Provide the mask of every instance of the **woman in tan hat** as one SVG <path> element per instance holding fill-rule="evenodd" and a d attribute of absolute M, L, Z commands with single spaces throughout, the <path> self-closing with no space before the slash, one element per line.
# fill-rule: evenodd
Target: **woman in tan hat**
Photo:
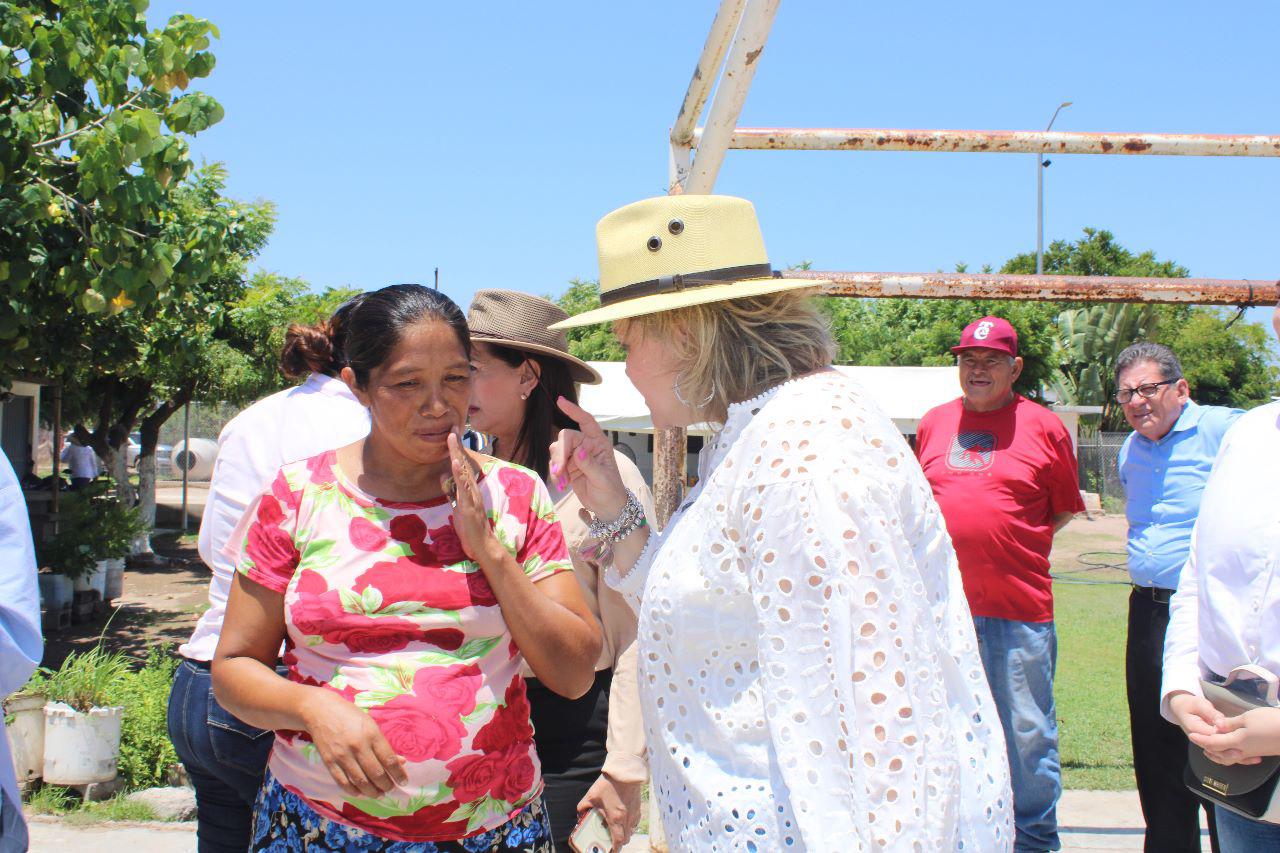
<path fill-rule="evenodd" d="M 644 396 L 656 426 L 720 425 L 700 456 L 700 481 L 659 535 L 646 525 L 615 464 L 611 445 L 591 416 L 565 400 L 560 405 L 579 425 L 563 432 L 552 451 L 551 476 L 571 486 L 592 517 L 591 532 L 614 546 L 607 579 L 637 605 L 641 696 L 657 803 L 672 850 L 1005 850 L 1013 841 L 1007 759 L 950 540 L 928 484 L 894 424 L 858 385 L 830 367 L 834 348 L 828 325 L 801 282 L 774 278 L 751 203 L 726 196 L 674 196 L 641 201 L 611 213 L 598 224 L 602 307 L 557 325 L 610 322 L 627 352 L 627 375 Z"/>
<path fill-rule="evenodd" d="M 604 644 L 592 689 L 580 699 L 568 700 L 539 684 L 530 671 L 525 674 L 545 788 L 545 801 L 558 851 L 570 851 L 567 840 L 581 813 L 593 807 L 601 810 L 618 848 L 625 844 L 640 819 L 641 788 L 647 776 L 644 729 L 640 713 L 636 677 L 636 616 L 624 599 L 603 582 L 599 541 L 591 538 L 580 514 L 583 506 L 572 490 L 550 487 L 581 591 L 602 629 Z M 549 447 L 561 429 L 577 425 L 556 406 L 558 397 L 577 402 L 577 383 L 598 384 L 601 378 L 593 368 L 570 354 L 564 331 L 549 331 L 547 326 L 568 318 L 566 313 L 546 299 L 507 290 L 478 290 L 468 312 L 474 372 L 469 420 L 473 429 L 493 437 L 495 456 L 528 467 L 548 481 Z M 615 461 L 623 481 L 651 517 L 652 509 L 648 487 L 633 463 L 618 453 Z"/>

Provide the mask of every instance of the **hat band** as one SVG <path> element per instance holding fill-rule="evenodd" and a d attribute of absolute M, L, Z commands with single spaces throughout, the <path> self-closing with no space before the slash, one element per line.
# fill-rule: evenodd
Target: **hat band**
<path fill-rule="evenodd" d="M 603 308 L 619 302 L 658 294 L 669 293 L 749 279 L 777 277 L 770 264 L 766 263 L 723 268 L 701 272 L 660 277 L 656 279 L 631 284 L 600 293 L 600 303 Z"/>

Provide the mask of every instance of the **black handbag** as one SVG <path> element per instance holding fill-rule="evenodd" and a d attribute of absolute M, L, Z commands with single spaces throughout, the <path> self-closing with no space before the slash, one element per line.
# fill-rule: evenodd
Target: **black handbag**
<path fill-rule="evenodd" d="M 1280 824 L 1280 756 L 1266 756 L 1256 765 L 1224 765 L 1216 763 L 1206 756 L 1203 749 L 1192 742 L 1189 746 L 1189 760 L 1184 775 L 1185 784 L 1198 796 L 1251 819 Z M 1280 707 L 1280 682 L 1274 674 L 1256 665 L 1246 665 L 1233 670 L 1223 683 L 1201 680 L 1203 696 L 1228 718 L 1257 708 Z M 1255 678 L 1265 685 L 1264 697 L 1260 698 L 1252 685 L 1245 685 Z"/>

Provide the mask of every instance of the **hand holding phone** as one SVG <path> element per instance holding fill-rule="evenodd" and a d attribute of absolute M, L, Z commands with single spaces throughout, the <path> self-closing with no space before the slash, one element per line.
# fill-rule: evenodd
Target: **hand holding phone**
<path fill-rule="evenodd" d="M 569 837 L 569 844 L 576 853 L 613 853 L 613 841 L 607 824 L 601 812 L 597 809 L 592 809 L 585 813 Z"/>

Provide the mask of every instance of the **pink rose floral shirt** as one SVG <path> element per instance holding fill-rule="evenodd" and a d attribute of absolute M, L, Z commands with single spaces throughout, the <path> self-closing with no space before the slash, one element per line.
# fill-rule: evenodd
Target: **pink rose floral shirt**
<path fill-rule="evenodd" d="M 482 569 L 466 557 L 452 524 L 452 506 L 444 497 L 428 503 L 388 503 L 364 493 L 342 474 L 332 450 L 310 459 L 285 466 L 248 512 L 238 570 L 246 578 L 284 595 L 287 667 L 289 680 L 334 691 L 370 714 L 397 754 L 405 759 L 408 782 L 376 799 L 350 797 L 335 783 L 307 734 L 280 730 L 268 765 L 278 781 L 327 817 L 383 837 L 404 841 L 435 841 L 461 838 L 500 826 L 542 792 L 519 654 Z M 478 483 L 496 536 L 534 582 L 572 568 L 546 486 L 532 473 L 509 463 L 486 457 Z"/>

